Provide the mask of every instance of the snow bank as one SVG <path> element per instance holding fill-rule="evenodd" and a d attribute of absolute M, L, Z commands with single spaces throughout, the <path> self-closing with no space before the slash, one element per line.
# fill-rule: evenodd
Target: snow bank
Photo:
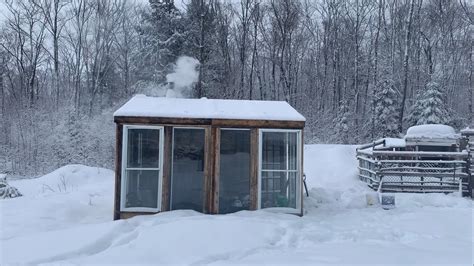
<path fill-rule="evenodd" d="M 356 158 L 356 146 L 348 145 L 321 145 L 305 145 L 305 173 L 307 177 L 307 184 L 310 190 L 311 198 L 307 199 L 310 203 L 304 208 L 308 210 L 316 206 L 330 204 L 331 208 L 336 207 L 346 208 L 355 207 L 360 208 L 366 206 L 366 193 L 372 192 L 365 183 L 361 182 L 357 176 L 357 168 L 358 162 Z"/>
<path fill-rule="evenodd" d="M 67 165 L 56 170 L 39 178 L 29 179 L 23 179 L 11 181 L 24 195 L 35 196 L 42 194 L 53 193 L 64 193 L 81 190 L 81 187 L 95 186 L 100 183 L 111 181 L 111 176 L 113 176 L 113 172 L 106 169 L 94 167 L 89 167 L 81 165 Z"/>
<path fill-rule="evenodd" d="M 248 119 L 250 120 L 305 121 L 305 118 L 286 102 L 282 101 L 265 101 L 243 100 L 232 100 L 210 99 L 203 98 L 199 99 L 167 98 L 159 97 L 148 97 L 144 95 L 136 95 L 115 112 L 113 116 L 128 116 L 151 117 L 186 118 L 217 119 Z"/>
<path fill-rule="evenodd" d="M 359 183 L 357 176 L 357 168 L 358 162 L 356 158 L 356 150 L 357 146 L 353 145 L 334 145 L 316 144 L 314 145 L 305 145 L 304 150 L 304 171 L 307 177 L 307 183 L 309 187 L 313 187 L 336 188 L 346 190 Z"/>
<path fill-rule="evenodd" d="M 77 165 L 67 165 L 39 178 L 14 180 L 8 182 L 19 190 L 24 196 L 17 198 L 0 201 L 0 223 L 0 241 L 14 237 L 25 236 L 36 233 L 67 228 L 83 224 L 111 221 L 113 213 L 114 172 L 107 169 Z"/>
<path fill-rule="evenodd" d="M 430 139 L 458 139 L 460 134 L 456 134 L 455 130 L 451 127 L 446 125 L 438 124 L 428 124 L 424 125 L 413 126 L 408 129 L 406 134 L 405 139 L 417 139 L 421 138 Z"/>

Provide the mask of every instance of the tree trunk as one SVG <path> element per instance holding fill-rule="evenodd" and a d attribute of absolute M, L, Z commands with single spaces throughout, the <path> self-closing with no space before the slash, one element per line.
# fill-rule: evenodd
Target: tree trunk
<path fill-rule="evenodd" d="M 411 0 L 410 5 L 409 14 L 406 20 L 407 30 L 406 28 L 405 43 L 405 48 L 403 65 L 404 71 L 402 98 L 399 117 L 399 132 L 403 132 L 403 121 L 405 109 L 405 105 L 407 96 L 408 78 L 409 66 L 410 44 L 411 36 L 412 32 L 412 21 L 414 9 L 415 0 Z"/>
<path fill-rule="evenodd" d="M 470 122 L 470 126 L 473 126 L 474 124 L 474 103 L 473 105 L 474 97 L 473 70 L 473 47 L 471 47 L 469 55 L 469 69 L 470 67 L 469 76 L 469 99 L 468 110 L 470 113 L 468 117 Z"/>

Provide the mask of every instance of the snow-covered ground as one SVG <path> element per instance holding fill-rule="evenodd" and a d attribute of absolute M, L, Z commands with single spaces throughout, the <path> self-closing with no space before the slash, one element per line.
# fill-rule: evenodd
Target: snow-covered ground
<path fill-rule="evenodd" d="M 176 211 L 112 222 L 113 182 L 113 171 L 76 165 L 70 165 L 37 179 L 10 181 L 24 196 L 19 198 L 0 200 L 0 265 L 17 264 L 63 263 L 70 264 L 114 264 L 119 263 L 168 265 L 211 264 L 215 265 L 230 264 L 285 264 L 289 265 L 314 264 L 455 264 L 472 265 L 473 243 L 473 201 L 449 195 L 422 195 L 396 194 L 396 209 L 386 211 L 377 206 L 366 206 L 366 193 L 372 193 L 365 185 L 357 180 L 354 147 L 338 145 L 307 145 L 305 149 L 305 170 L 311 197 L 305 199 L 305 217 L 256 211 L 247 211 L 225 215 L 205 215 L 190 211 Z"/>

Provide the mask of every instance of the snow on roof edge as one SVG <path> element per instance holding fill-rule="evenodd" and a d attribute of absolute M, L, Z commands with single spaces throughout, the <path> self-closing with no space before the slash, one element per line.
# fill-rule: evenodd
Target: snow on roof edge
<path fill-rule="evenodd" d="M 306 121 L 306 118 L 285 101 L 273 101 L 239 100 L 209 99 L 205 98 L 198 99 L 178 98 L 150 97 L 142 94 L 138 94 L 133 97 L 113 113 L 114 117 L 121 116 L 154 117 L 208 119 L 236 119 L 259 120 L 286 121 Z"/>

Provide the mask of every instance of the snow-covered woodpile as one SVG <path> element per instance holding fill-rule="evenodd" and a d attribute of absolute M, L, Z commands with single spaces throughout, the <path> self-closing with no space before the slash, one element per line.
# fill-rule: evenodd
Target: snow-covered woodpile
<path fill-rule="evenodd" d="M 10 186 L 7 182 L 5 178 L 0 178 L 0 199 L 13 198 L 22 196 L 22 195 L 17 188 Z"/>
<path fill-rule="evenodd" d="M 408 129 L 407 134 L 403 139 L 386 138 L 361 146 L 357 150 L 357 157 L 359 161 L 359 178 L 367 183 L 372 188 L 377 190 L 380 186 L 383 191 L 392 192 L 461 192 L 466 196 L 471 194 L 470 183 L 470 166 L 469 153 L 461 145 L 461 135 L 456 133 L 451 127 L 443 125 L 421 125 Z"/>

